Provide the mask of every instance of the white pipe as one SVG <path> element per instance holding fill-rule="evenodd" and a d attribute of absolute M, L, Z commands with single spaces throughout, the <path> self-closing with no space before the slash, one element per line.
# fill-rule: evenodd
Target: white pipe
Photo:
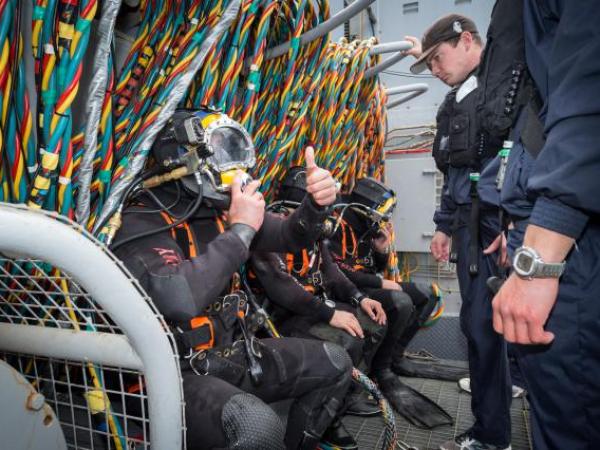
<path fill-rule="evenodd" d="M 384 43 L 373 46 L 370 51 L 371 55 L 375 55 L 387 53 L 403 51 L 411 49 L 414 45 L 409 41 L 395 41 L 393 42 Z"/>
<path fill-rule="evenodd" d="M 388 88 L 386 90 L 386 95 L 391 96 L 403 93 L 418 91 L 424 92 L 428 90 L 428 84 L 424 83 L 413 83 L 415 84 L 410 84 Z"/>
<path fill-rule="evenodd" d="M 401 60 L 406 56 L 402 50 L 396 54 L 385 60 L 375 66 L 370 68 L 365 71 L 365 79 L 371 78 L 371 77 L 376 75 L 383 71 L 392 66 Z"/>
<path fill-rule="evenodd" d="M 388 110 L 400 105 L 422 94 L 428 90 L 429 86 L 425 83 L 417 83 L 409 85 L 400 86 L 386 90 L 387 95 L 396 95 L 402 93 L 409 93 L 401 98 L 393 101 L 388 101 L 386 107 Z"/>
<path fill-rule="evenodd" d="M 5 351 L 16 353 L 22 353 L 52 358 L 72 360 L 125 368 L 133 370 L 144 371 L 144 366 L 125 336 L 116 334 L 85 331 L 5 323 L 0 323 L 0 348 Z"/>

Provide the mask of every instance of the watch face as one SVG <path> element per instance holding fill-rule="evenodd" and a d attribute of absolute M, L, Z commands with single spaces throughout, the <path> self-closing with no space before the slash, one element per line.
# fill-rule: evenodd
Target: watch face
<path fill-rule="evenodd" d="M 325 305 L 331 308 L 335 308 L 336 307 L 336 303 L 333 301 L 329 299 L 326 299 L 325 301 Z"/>
<path fill-rule="evenodd" d="M 516 259 L 515 264 L 515 268 L 521 272 L 526 273 L 530 273 L 533 267 L 534 259 L 529 254 L 520 253 Z"/>

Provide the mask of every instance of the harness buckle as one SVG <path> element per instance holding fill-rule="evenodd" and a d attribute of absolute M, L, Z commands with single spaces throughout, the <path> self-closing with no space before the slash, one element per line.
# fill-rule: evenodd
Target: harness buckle
<path fill-rule="evenodd" d="M 207 356 L 206 351 L 202 350 L 193 354 L 189 361 L 190 366 L 196 375 L 200 375 L 204 376 L 208 374 L 210 362 L 206 357 Z M 196 360 L 202 362 L 204 367 L 200 370 L 196 368 L 195 364 Z"/>
<path fill-rule="evenodd" d="M 311 276 L 310 281 L 313 286 L 320 287 L 323 285 L 323 279 L 321 271 L 315 271 Z"/>

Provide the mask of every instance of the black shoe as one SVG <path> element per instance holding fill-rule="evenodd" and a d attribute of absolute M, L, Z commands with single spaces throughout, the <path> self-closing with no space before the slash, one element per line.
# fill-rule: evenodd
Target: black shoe
<path fill-rule="evenodd" d="M 358 446 L 356 442 L 346 429 L 340 420 L 336 419 L 324 433 L 319 444 L 318 449 L 325 450 L 358 450 Z"/>
<path fill-rule="evenodd" d="M 374 399 L 370 398 L 364 390 L 361 390 L 352 392 L 347 396 L 346 401 L 347 407 L 345 413 L 351 415 L 363 417 L 368 417 L 380 415 L 382 411 L 378 403 Z"/>

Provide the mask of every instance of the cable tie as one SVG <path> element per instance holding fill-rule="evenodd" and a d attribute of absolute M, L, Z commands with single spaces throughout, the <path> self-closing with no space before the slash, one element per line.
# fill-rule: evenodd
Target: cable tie
<path fill-rule="evenodd" d="M 65 79 L 66 69 L 64 66 L 60 65 L 57 69 L 57 77 L 59 80 L 63 80 Z"/>
<path fill-rule="evenodd" d="M 197 31 L 191 39 L 195 44 L 198 44 L 202 39 L 202 33 Z"/>
<path fill-rule="evenodd" d="M 75 30 L 80 32 L 82 33 L 86 31 L 90 26 L 91 24 L 91 20 L 89 19 L 79 17 L 75 25 Z"/>
<path fill-rule="evenodd" d="M 43 19 L 45 14 L 46 8 L 47 7 L 43 6 L 36 5 L 33 10 L 32 17 L 33 20 L 39 20 Z"/>
<path fill-rule="evenodd" d="M 100 170 L 98 174 L 98 180 L 105 184 L 111 181 L 111 170 Z"/>
<path fill-rule="evenodd" d="M 42 91 L 41 95 L 43 103 L 46 105 L 52 104 L 55 102 L 56 98 L 56 90 L 52 89 L 49 89 L 45 91 Z M 40 117 L 40 122 L 43 122 L 43 115 L 44 114 L 40 113 L 41 119 Z"/>

